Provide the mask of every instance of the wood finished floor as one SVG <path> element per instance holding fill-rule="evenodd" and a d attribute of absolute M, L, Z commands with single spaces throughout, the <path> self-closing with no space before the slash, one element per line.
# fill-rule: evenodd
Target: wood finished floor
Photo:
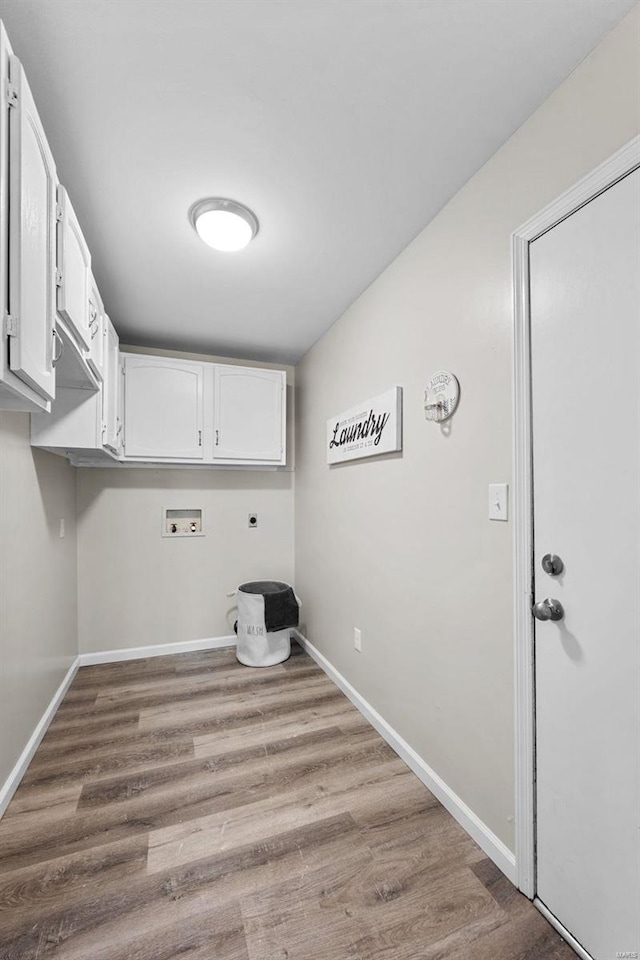
<path fill-rule="evenodd" d="M 295 647 L 289 662 L 262 670 L 239 666 L 231 649 L 81 668 L 0 824 L 0 959 L 7 960 L 48 957 L 70 960 L 466 960 L 575 960 L 575 955 L 531 904 L 514 888 L 308 656 Z"/>

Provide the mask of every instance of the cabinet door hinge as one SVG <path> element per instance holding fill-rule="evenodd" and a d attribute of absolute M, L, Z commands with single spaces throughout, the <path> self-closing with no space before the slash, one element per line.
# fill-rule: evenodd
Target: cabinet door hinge
<path fill-rule="evenodd" d="M 5 314 L 5 335 L 8 337 L 17 337 L 19 334 L 19 321 L 17 316 L 9 314 Z"/>
<path fill-rule="evenodd" d="M 6 85 L 6 97 L 7 103 L 9 108 L 16 108 L 18 105 L 18 95 L 16 85 L 9 81 L 8 81 Z"/>
<path fill-rule="evenodd" d="M 57 270 L 55 279 L 56 285 L 57 287 L 61 287 L 63 283 L 63 277 L 62 272 L 61 270 Z"/>
<path fill-rule="evenodd" d="M 62 207 L 58 202 L 56 205 L 56 220 L 57 222 L 61 222 L 63 218 L 63 212 Z"/>

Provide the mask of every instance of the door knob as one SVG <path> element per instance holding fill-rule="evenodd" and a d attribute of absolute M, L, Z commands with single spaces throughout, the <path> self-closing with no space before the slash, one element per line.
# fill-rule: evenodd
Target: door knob
<path fill-rule="evenodd" d="M 549 620 L 556 621 L 562 620 L 564 616 L 564 608 L 558 599 L 547 598 L 534 604 L 532 612 L 535 618 L 541 621 L 545 621 Z"/>

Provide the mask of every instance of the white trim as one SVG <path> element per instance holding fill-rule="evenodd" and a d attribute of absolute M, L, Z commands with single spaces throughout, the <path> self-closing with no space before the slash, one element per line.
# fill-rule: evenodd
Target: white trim
<path fill-rule="evenodd" d="M 537 897 L 534 900 L 534 905 L 560 935 L 572 948 L 582 960 L 593 960 L 593 958 Z"/>
<path fill-rule="evenodd" d="M 191 641 L 185 641 L 139 647 L 81 653 L 78 658 L 80 666 L 85 666 L 162 656 L 232 647 L 236 645 L 236 634 L 232 635 Z"/>
<path fill-rule="evenodd" d="M 635 137 L 581 180 L 515 231 L 513 235 L 530 242 L 549 230 L 631 172 L 640 165 L 640 135 Z"/>
<path fill-rule="evenodd" d="M 79 658 L 75 657 L 62 682 L 47 707 L 19 758 L 4 784 L 0 788 L 0 817 L 3 815 L 20 783 L 59 706 L 71 684 L 77 672 L 79 665 Z"/>
<path fill-rule="evenodd" d="M 533 500 L 532 477 L 529 283 L 529 244 L 632 171 L 640 165 L 640 136 L 638 136 L 512 234 L 512 254 L 514 305 L 514 354 L 513 377 L 514 413 L 513 434 L 514 598 L 516 739 L 515 782 L 517 886 L 530 898 L 535 897 L 535 651 L 533 621 L 531 614 L 533 571 Z"/>
<path fill-rule="evenodd" d="M 532 565 L 533 549 L 532 517 L 533 513 L 530 372 L 528 242 L 514 234 L 513 241 L 514 304 L 514 356 L 513 379 L 514 406 L 513 445 L 513 541 L 514 565 L 515 705 L 515 839 L 518 888 L 530 899 L 535 893 L 535 754 L 534 643 L 533 620 L 531 614 L 533 573 Z"/>
<path fill-rule="evenodd" d="M 514 854 L 506 846 L 455 793 L 442 779 L 336 669 L 312 643 L 297 630 L 293 630 L 292 634 L 304 649 L 335 683 L 399 756 L 437 798 L 448 811 L 508 878 L 515 883 L 516 874 Z"/>

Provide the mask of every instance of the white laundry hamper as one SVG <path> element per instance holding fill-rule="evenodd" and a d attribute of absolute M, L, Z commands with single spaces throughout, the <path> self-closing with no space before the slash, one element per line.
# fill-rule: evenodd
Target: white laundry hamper
<path fill-rule="evenodd" d="M 254 667 L 267 667 L 283 662 L 291 655 L 291 628 L 298 625 L 298 610 L 300 602 L 289 585 L 279 581 L 252 581 L 240 585 L 230 596 L 237 595 L 237 643 L 236 654 L 238 661 L 244 665 Z M 278 612 L 287 624 L 280 629 L 273 629 L 273 624 L 278 622 Z"/>

